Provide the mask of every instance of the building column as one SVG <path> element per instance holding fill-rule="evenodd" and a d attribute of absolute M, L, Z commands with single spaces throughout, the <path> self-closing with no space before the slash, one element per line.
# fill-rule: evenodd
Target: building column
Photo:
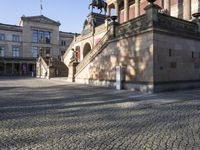
<path fill-rule="evenodd" d="M 19 69 L 20 73 L 20 76 L 22 76 L 22 63 L 20 61 L 20 71 Z"/>
<path fill-rule="evenodd" d="M 200 12 L 200 0 L 198 0 L 198 12 Z"/>
<path fill-rule="evenodd" d="M 6 63 L 4 63 L 4 73 L 6 76 Z"/>
<path fill-rule="evenodd" d="M 164 9 L 168 10 L 167 11 L 167 14 L 170 15 L 171 9 L 171 4 L 170 0 L 165 0 L 164 3 Z"/>
<path fill-rule="evenodd" d="M 124 22 L 128 21 L 129 17 L 129 7 L 128 0 L 124 0 Z"/>
<path fill-rule="evenodd" d="M 135 17 L 141 16 L 140 15 L 140 0 L 135 0 Z"/>
<path fill-rule="evenodd" d="M 191 0 L 183 0 L 183 19 L 188 20 L 192 19 L 191 18 Z"/>
<path fill-rule="evenodd" d="M 115 11 L 115 15 L 119 17 L 119 5 L 117 1 L 114 3 Z"/>
<path fill-rule="evenodd" d="M 106 15 L 109 16 L 110 16 L 110 7 L 111 6 L 107 5 L 107 10 Z"/>
<path fill-rule="evenodd" d="M 12 62 L 12 75 L 14 75 L 14 62 Z"/>

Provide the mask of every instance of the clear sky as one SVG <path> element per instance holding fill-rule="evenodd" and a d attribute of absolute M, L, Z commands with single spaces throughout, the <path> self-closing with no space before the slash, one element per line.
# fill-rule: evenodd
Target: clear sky
<path fill-rule="evenodd" d="M 56 21 L 60 21 L 61 23 L 60 29 L 61 31 L 70 32 L 75 32 L 80 33 L 82 29 L 83 23 L 87 16 L 87 15 L 92 11 L 88 9 L 88 7 L 91 2 L 91 0 L 42 0 L 43 2 L 43 15 L 52 19 Z M 28 16 L 35 16 L 40 15 L 40 0 L 1 0 L 0 8 L 1 12 L 0 19 L 0 23 L 15 25 L 17 25 L 21 16 L 23 15 Z"/>

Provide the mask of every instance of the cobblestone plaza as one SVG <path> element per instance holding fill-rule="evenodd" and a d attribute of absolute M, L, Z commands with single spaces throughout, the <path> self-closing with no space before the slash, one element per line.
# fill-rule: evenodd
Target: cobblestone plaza
<path fill-rule="evenodd" d="M 152 94 L 144 94 L 128 91 L 117 91 L 113 89 L 95 87 L 83 85 L 68 83 L 63 80 L 48 80 L 29 78 L 0 78 L 0 150 L 32 149 L 73 150 L 145 150 L 198 150 L 200 149 L 200 89 Z"/>

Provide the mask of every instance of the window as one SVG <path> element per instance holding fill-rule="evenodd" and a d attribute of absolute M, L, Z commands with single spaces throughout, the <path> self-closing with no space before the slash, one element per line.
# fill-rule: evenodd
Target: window
<path fill-rule="evenodd" d="M 0 34 L 0 41 L 5 41 L 5 34 Z"/>
<path fill-rule="evenodd" d="M 50 32 L 46 32 L 44 33 L 45 37 L 45 42 L 46 44 L 50 44 Z"/>
<path fill-rule="evenodd" d="M 13 46 L 12 49 L 13 57 L 19 57 L 20 48 L 18 47 Z"/>
<path fill-rule="evenodd" d="M 66 41 L 62 40 L 61 43 L 62 46 L 66 46 Z"/>
<path fill-rule="evenodd" d="M 50 57 L 50 48 L 47 47 L 46 50 L 46 56 L 49 55 Z"/>
<path fill-rule="evenodd" d="M 37 58 L 38 56 L 38 47 L 32 47 L 32 57 Z"/>
<path fill-rule="evenodd" d="M 0 46 L 0 57 L 4 57 L 5 55 L 5 47 L 4 46 Z"/>
<path fill-rule="evenodd" d="M 40 31 L 39 32 L 39 43 L 44 43 L 44 32 Z"/>
<path fill-rule="evenodd" d="M 20 36 L 18 35 L 12 35 L 12 41 L 16 42 L 20 42 Z"/>
<path fill-rule="evenodd" d="M 38 31 L 34 30 L 32 36 L 32 42 L 37 43 L 38 43 Z"/>
<path fill-rule="evenodd" d="M 192 52 L 192 58 L 194 58 L 194 52 Z"/>
<path fill-rule="evenodd" d="M 32 37 L 32 42 L 37 43 L 43 43 L 50 44 L 51 40 L 50 35 L 51 33 L 47 31 L 43 31 L 33 30 Z"/>

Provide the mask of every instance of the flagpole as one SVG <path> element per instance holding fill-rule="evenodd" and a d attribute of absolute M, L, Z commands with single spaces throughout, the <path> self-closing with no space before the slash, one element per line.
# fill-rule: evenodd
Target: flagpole
<path fill-rule="evenodd" d="M 42 15 L 43 6 L 42 5 L 42 0 L 40 0 L 40 15 Z"/>

